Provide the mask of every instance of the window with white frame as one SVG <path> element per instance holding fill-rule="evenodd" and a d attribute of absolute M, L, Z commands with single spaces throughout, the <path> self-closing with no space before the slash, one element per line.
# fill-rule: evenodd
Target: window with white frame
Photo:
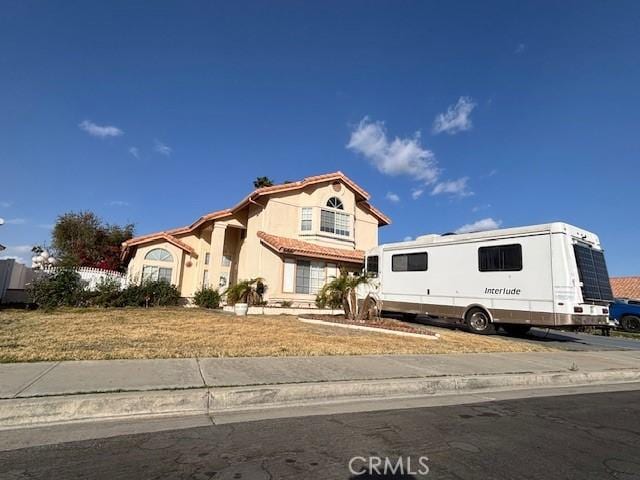
<path fill-rule="evenodd" d="M 339 198 L 335 197 L 331 197 L 327 202 L 326 205 L 327 207 L 340 210 L 344 210 L 344 206 L 343 203 Z"/>
<path fill-rule="evenodd" d="M 143 265 L 142 278 L 143 282 L 148 281 L 166 281 L 167 283 L 171 283 L 172 269 L 168 268 L 151 265 Z"/>
<path fill-rule="evenodd" d="M 173 258 L 171 254 L 166 250 L 161 248 L 157 248 L 149 251 L 145 256 L 145 260 L 159 261 L 166 262 L 172 262 Z"/>
<path fill-rule="evenodd" d="M 204 263 L 205 265 L 209 265 L 210 261 L 210 252 L 206 252 L 205 255 L 204 259 Z"/>
<path fill-rule="evenodd" d="M 326 266 L 324 262 L 320 262 L 299 260 L 296 263 L 296 282 L 295 289 L 296 293 L 305 294 L 317 294 L 322 287 L 326 282 Z"/>
<path fill-rule="evenodd" d="M 305 207 L 301 209 L 301 231 L 311 231 L 312 229 L 312 208 L 306 207 Z"/>
<path fill-rule="evenodd" d="M 203 287 L 208 287 L 209 285 L 209 272 L 208 270 L 204 270 L 203 273 L 203 278 L 202 283 Z"/>
<path fill-rule="evenodd" d="M 350 225 L 350 216 L 343 212 L 344 208 L 343 202 L 337 197 L 331 197 L 326 203 L 326 207 L 321 209 L 321 218 L 320 231 L 346 237 L 351 236 Z"/>
<path fill-rule="evenodd" d="M 222 258 L 222 264 L 220 264 L 224 267 L 228 267 L 231 265 L 232 261 L 232 256 L 227 254 L 224 254 Z"/>
<path fill-rule="evenodd" d="M 350 237 L 350 218 L 349 214 L 323 209 L 321 211 L 321 223 L 320 228 L 321 232 L 325 232 L 347 237 Z"/>

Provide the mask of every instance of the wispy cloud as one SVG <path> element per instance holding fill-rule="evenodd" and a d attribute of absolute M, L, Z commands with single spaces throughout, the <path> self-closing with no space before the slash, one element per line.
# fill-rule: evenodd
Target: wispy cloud
<path fill-rule="evenodd" d="M 411 192 L 411 196 L 413 200 L 417 200 L 424 192 L 424 189 L 418 188 L 413 188 Z"/>
<path fill-rule="evenodd" d="M 409 236 L 405 236 L 403 239 L 403 241 L 412 241 L 413 239 L 413 237 Z"/>
<path fill-rule="evenodd" d="M 55 225 L 53 224 L 38 224 L 37 227 L 40 228 L 49 230 L 53 230 L 53 229 Z"/>
<path fill-rule="evenodd" d="M 96 124 L 88 120 L 85 120 L 79 124 L 79 127 L 90 135 L 98 138 L 115 137 L 123 135 L 125 133 L 117 127 L 108 125 L 102 126 Z"/>
<path fill-rule="evenodd" d="M 476 213 L 476 212 L 490 208 L 491 208 L 491 204 L 485 204 L 481 205 L 478 205 L 473 207 L 471 211 L 474 213 Z"/>
<path fill-rule="evenodd" d="M 8 208 L 12 206 L 13 204 L 12 202 L 6 201 L 0 201 L 0 207 L 4 208 Z"/>
<path fill-rule="evenodd" d="M 18 245 L 14 246 L 7 246 L 5 250 L 2 251 L 0 255 L 0 259 L 14 259 L 23 264 L 27 264 L 27 259 L 32 247 L 31 245 Z"/>
<path fill-rule="evenodd" d="M 455 232 L 459 234 L 491 230 L 498 229 L 502 225 L 502 221 L 493 219 L 489 217 L 490 218 L 485 218 L 469 224 L 466 224 L 457 229 Z"/>
<path fill-rule="evenodd" d="M 516 47 L 514 53 L 518 55 L 523 54 L 526 49 L 526 45 L 523 43 L 519 43 Z"/>
<path fill-rule="evenodd" d="M 389 139 L 383 122 L 374 122 L 365 116 L 359 123 L 352 132 L 347 148 L 362 155 L 382 173 L 393 176 L 406 175 L 429 184 L 434 183 L 437 179 L 440 172 L 435 156 L 432 152 L 421 145 L 419 132 L 414 133 L 414 137 Z"/>
<path fill-rule="evenodd" d="M 173 150 L 172 148 L 156 139 L 155 142 L 154 147 L 154 151 L 155 151 L 160 154 L 165 156 L 169 156 L 172 154 Z"/>
<path fill-rule="evenodd" d="M 446 194 L 461 197 L 465 197 L 473 195 L 473 192 L 469 191 L 468 187 L 468 183 L 469 177 L 463 177 L 456 180 L 449 180 L 440 182 L 435 185 L 431 192 L 431 195 L 435 195 Z"/>
<path fill-rule="evenodd" d="M 464 131 L 470 130 L 473 126 L 470 116 L 472 112 L 477 105 L 470 97 L 460 97 L 455 105 L 449 106 L 446 112 L 436 116 L 432 130 L 434 134 L 439 134 L 445 132 L 451 135 Z"/>
<path fill-rule="evenodd" d="M 400 201 L 400 196 L 392 192 L 387 192 L 385 198 L 393 203 L 399 203 Z"/>
<path fill-rule="evenodd" d="M 137 159 L 139 159 L 139 150 L 137 147 L 133 146 L 129 148 L 128 151 L 131 155 Z"/>
<path fill-rule="evenodd" d="M 120 200 L 112 200 L 107 203 L 108 206 L 121 207 L 131 206 L 130 205 L 130 203 L 126 201 Z"/>
<path fill-rule="evenodd" d="M 11 225 L 22 225 L 27 223 L 27 220 L 24 218 L 13 218 L 11 219 L 6 219 L 5 222 L 6 224 Z"/>

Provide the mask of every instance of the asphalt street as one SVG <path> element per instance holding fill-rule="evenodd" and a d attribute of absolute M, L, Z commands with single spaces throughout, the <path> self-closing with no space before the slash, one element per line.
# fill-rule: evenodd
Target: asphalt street
<path fill-rule="evenodd" d="M 519 337 L 509 336 L 500 330 L 495 335 L 507 337 L 515 341 L 519 341 L 540 344 L 553 348 L 570 351 L 592 351 L 615 350 L 640 350 L 640 340 L 612 336 L 608 337 L 577 332 L 573 332 L 549 329 L 533 328 L 525 336 Z M 433 318 L 421 315 L 415 321 L 420 324 L 430 326 L 436 331 L 441 328 L 448 329 L 462 328 L 460 326 L 456 326 L 453 321 L 443 319 Z M 393 314 L 388 314 L 390 317 L 400 319 L 402 318 Z"/>
<path fill-rule="evenodd" d="M 0 453 L 0 479 L 6 479 L 201 479 L 420 479 L 617 479 L 621 480 L 640 479 L 640 391 L 535 398 L 487 403 L 364 413 L 281 419 L 192 428 L 30 448 Z M 385 457 L 396 473 L 384 475 Z"/>

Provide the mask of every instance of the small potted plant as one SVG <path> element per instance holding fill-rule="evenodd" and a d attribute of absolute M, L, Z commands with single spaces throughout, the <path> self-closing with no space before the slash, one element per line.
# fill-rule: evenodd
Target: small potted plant
<path fill-rule="evenodd" d="M 241 316 L 247 315 L 249 306 L 261 302 L 265 289 L 265 285 L 260 277 L 255 279 L 243 280 L 228 288 L 226 292 L 227 299 L 227 303 L 234 306 L 234 311 L 236 315 Z"/>

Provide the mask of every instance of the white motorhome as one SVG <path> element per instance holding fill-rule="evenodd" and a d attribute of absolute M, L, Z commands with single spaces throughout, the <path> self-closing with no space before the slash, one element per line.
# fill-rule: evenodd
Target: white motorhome
<path fill-rule="evenodd" d="M 365 270 L 373 280 L 360 296 L 370 293 L 376 301 L 380 310 L 402 313 L 409 317 L 421 314 L 456 319 L 476 333 L 491 333 L 499 324 L 509 333 L 525 333 L 531 326 L 552 327 L 589 326 L 607 326 L 608 304 L 613 298 L 603 251 L 595 234 L 564 223 L 547 224 L 463 234 L 423 235 L 414 240 L 381 245 L 367 252 Z"/>

